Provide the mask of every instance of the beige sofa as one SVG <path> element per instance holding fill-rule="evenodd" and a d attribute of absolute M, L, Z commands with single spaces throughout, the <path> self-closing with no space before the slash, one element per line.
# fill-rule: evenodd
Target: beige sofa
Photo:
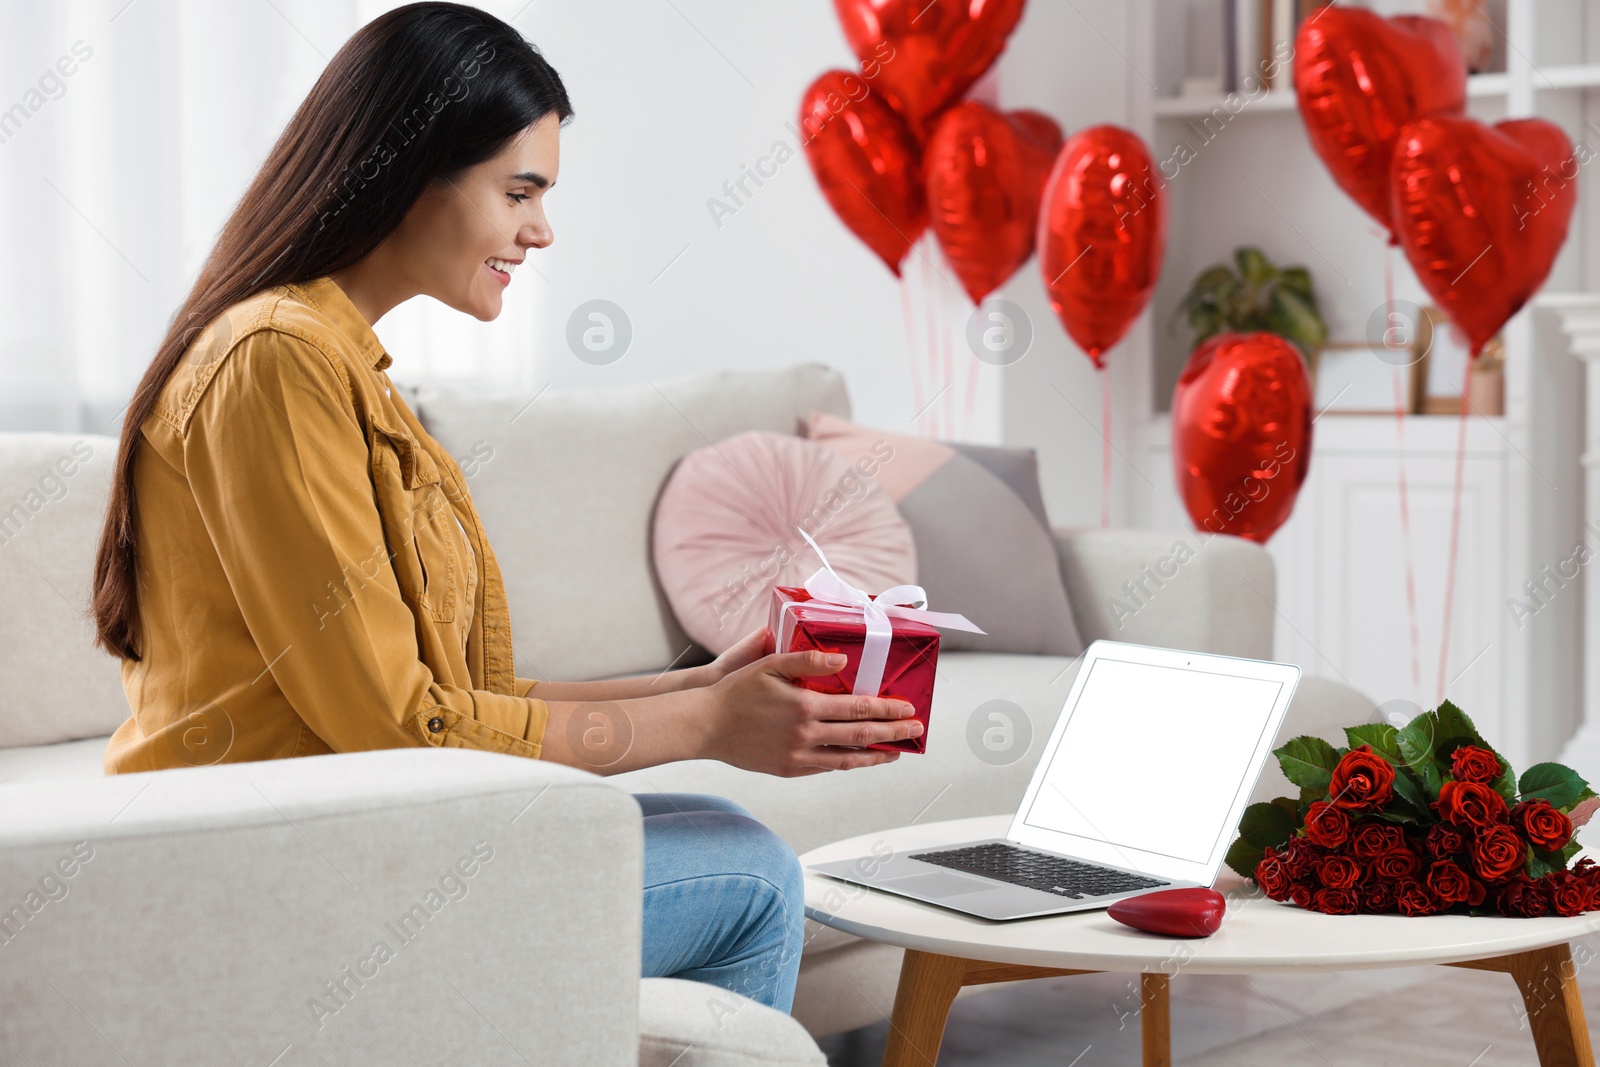
<path fill-rule="evenodd" d="M 108 436 L 0 433 L 0 885 L 0 1046 L 6 1063 L 480 1063 L 821 1063 L 812 1038 L 876 1022 L 892 1002 L 900 953 L 810 924 L 792 1019 L 747 1001 L 735 1012 L 695 983 L 639 980 L 639 811 L 622 791 L 705 791 L 737 799 L 801 852 L 832 839 L 907 823 L 1006 811 L 1015 806 L 1076 670 L 1071 659 L 969 652 L 942 656 L 927 753 L 868 770 L 782 780 L 697 760 L 609 778 L 481 752 L 411 750 L 215 766 L 107 779 L 100 774 L 104 739 L 127 714 L 117 662 L 92 649 L 83 610 L 115 444 Z M 648 538 L 653 501 L 669 469 L 685 452 L 748 428 L 792 432 L 810 409 L 850 414 L 841 375 L 819 364 L 578 392 L 490 397 L 432 387 L 407 393 L 429 430 L 461 460 L 506 577 L 521 675 L 576 679 L 652 671 L 695 658 L 651 572 Z M 1272 656 L 1274 570 L 1260 547 L 1224 537 L 1204 543 L 1138 614 L 1116 619 L 1110 603 L 1184 534 L 1126 530 L 1056 531 L 1059 558 L 1081 634 L 1251 657 Z M 1371 715 L 1372 703 L 1338 683 L 1305 678 L 1284 731 L 1324 733 Z M 1003 766 L 968 745 L 968 723 L 980 706 L 999 699 L 1026 720 L 1033 741 Z M 1281 783 L 1271 768 L 1257 793 L 1271 796 Z M 221 754 L 221 735 L 196 749 Z"/>

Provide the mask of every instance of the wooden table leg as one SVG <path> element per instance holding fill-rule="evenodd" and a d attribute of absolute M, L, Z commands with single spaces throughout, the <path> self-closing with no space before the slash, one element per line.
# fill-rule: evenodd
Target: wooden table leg
<path fill-rule="evenodd" d="M 882 1061 L 883 1067 L 931 1067 L 936 1063 L 950 1006 L 961 986 L 970 961 L 959 958 L 907 949 L 905 952 L 887 1040 Z"/>
<path fill-rule="evenodd" d="M 1171 1067 L 1170 1038 L 1169 981 L 1164 973 L 1144 973 L 1140 976 L 1143 1067 Z"/>
<path fill-rule="evenodd" d="M 960 987 L 1096 972 L 1084 970 L 990 963 L 906 949 L 882 1062 L 883 1067 L 931 1067 L 936 1063 L 950 1007 Z M 1160 1003 L 1165 1034 L 1165 980 L 1163 976 Z M 1167 1060 L 1149 1061 L 1165 1065 Z"/>
<path fill-rule="evenodd" d="M 1596 1067 L 1569 946 L 1561 945 L 1482 960 L 1462 962 L 1454 966 L 1506 972 L 1512 976 L 1521 992 L 1541 1067 Z"/>

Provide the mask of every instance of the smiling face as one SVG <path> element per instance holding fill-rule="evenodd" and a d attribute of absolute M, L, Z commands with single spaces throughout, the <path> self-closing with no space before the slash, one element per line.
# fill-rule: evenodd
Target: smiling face
<path fill-rule="evenodd" d="M 486 322 L 501 312 L 504 290 L 531 249 L 548 247 L 554 237 L 544 212 L 543 195 L 556 181 L 559 164 L 559 119 L 551 113 L 514 137 L 501 152 L 448 181 L 435 182 L 415 203 L 398 227 L 386 240 L 388 256 L 404 276 L 404 289 L 433 297 L 443 303 Z"/>

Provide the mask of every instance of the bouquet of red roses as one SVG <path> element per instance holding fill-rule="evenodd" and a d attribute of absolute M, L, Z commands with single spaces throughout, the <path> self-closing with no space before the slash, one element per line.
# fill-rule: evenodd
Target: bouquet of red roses
<path fill-rule="evenodd" d="M 1337 748 L 1316 737 L 1300 736 L 1274 751 L 1287 778 L 1301 790 L 1298 798 L 1281 798 L 1247 807 L 1226 861 L 1232 869 L 1257 883 L 1269 898 L 1332 914 L 1397 912 L 1412 916 L 1448 912 L 1536 917 L 1550 913 L 1569 917 L 1600 906 L 1600 867 L 1586 857 L 1569 870 L 1568 863 L 1581 848 L 1572 835 L 1600 806 L 1600 797 L 1572 770 L 1555 762 L 1530 766 L 1518 780 L 1508 762 L 1481 739 L 1469 717 L 1448 701 L 1399 728 L 1384 723 L 1346 727 L 1347 748 Z"/>

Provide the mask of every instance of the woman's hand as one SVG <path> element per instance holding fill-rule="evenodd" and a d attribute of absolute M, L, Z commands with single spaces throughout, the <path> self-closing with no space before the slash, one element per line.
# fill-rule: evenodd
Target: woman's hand
<path fill-rule="evenodd" d="M 764 654 L 769 632 L 765 626 L 743 638 L 703 668 L 705 672 L 698 684 L 702 686 L 708 686 L 760 659 Z"/>
<path fill-rule="evenodd" d="M 923 725 L 912 718 L 912 705 L 896 699 L 815 692 L 793 684 L 794 679 L 833 674 L 845 665 L 845 656 L 810 651 L 765 655 L 736 668 L 708 688 L 711 709 L 706 756 L 746 769 L 786 777 L 888 763 L 898 758 L 899 752 L 863 748 L 870 744 L 920 736 Z M 748 655 L 755 633 L 723 655 Z"/>

